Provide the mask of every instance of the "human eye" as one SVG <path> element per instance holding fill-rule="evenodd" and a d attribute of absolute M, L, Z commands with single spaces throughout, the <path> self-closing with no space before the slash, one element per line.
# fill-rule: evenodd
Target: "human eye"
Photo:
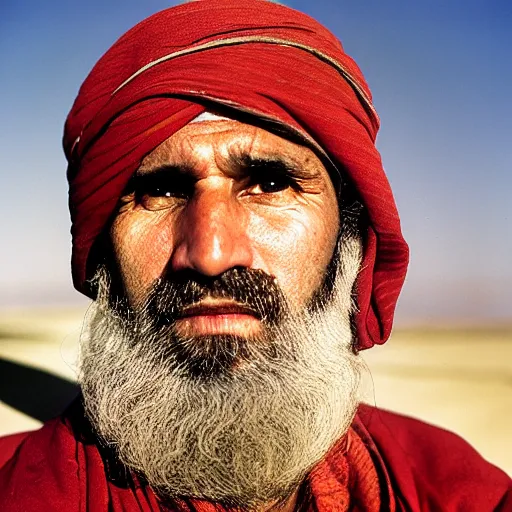
<path fill-rule="evenodd" d="M 135 198 L 138 204 L 141 204 L 146 210 L 159 210 L 169 208 L 174 206 L 189 198 L 192 194 L 193 184 L 191 178 L 179 173 L 171 173 L 157 172 L 146 175 L 138 176 L 135 182 L 134 187 Z"/>
<path fill-rule="evenodd" d="M 280 192 L 292 187 L 294 183 L 289 177 L 283 176 L 271 176 L 265 177 L 261 176 L 263 177 L 257 179 L 255 184 L 253 183 L 255 189 L 261 191 L 261 193 L 269 194 L 276 193 Z"/>
<path fill-rule="evenodd" d="M 247 169 L 249 176 L 249 184 L 248 189 L 251 194 L 277 194 L 288 191 L 296 191 L 301 189 L 297 180 L 293 175 L 292 171 L 281 161 L 257 160 L 253 160 Z"/>

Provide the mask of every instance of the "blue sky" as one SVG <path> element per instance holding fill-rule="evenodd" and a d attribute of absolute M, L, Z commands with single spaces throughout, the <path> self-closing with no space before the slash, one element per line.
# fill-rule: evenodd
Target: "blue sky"
<path fill-rule="evenodd" d="M 383 0 L 320 1 L 288 0 L 286 4 L 310 14 L 331 29 L 362 68 L 371 87 L 382 124 L 378 145 L 401 212 L 404 232 L 411 247 L 411 267 L 398 312 L 399 322 L 498 321 L 512 319 L 512 269 L 509 263 L 512 252 L 512 126 L 512 102 L 509 97 L 512 86 L 512 2 L 483 0 Z M 66 165 L 61 149 L 62 126 L 79 87 L 94 63 L 123 32 L 148 15 L 174 3 L 157 0 L 92 0 L 85 2 L 4 0 L 0 7 L 0 166 L 2 190 L 0 234 L 2 253 L 0 272 L 0 307 L 34 304 L 77 304 L 82 300 L 72 289 L 69 272 L 70 243 L 67 204 Z"/>

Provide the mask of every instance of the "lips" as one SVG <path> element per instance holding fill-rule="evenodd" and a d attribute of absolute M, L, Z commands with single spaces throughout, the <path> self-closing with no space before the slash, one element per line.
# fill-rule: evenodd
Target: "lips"
<path fill-rule="evenodd" d="M 202 301 L 183 308 L 175 321 L 175 332 L 182 337 L 193 337 L 222 335 L 249 336 L 254 334 L 261 329 L 261 318 L 254 309 L 242 304 L 231 301 L 228 302 L 224 300 L 216 301 L 207 298 L 206 302 Z"/>
<path fill-rule="evenodd" d="M 245 305 L 229 302 L 231 303 L 213 303 L 209 304 L 201 303 L 185 307 L 177 318 L 182 319 L 197 316 L 209 316 L 232 315 L 249 315 L 259 319 L 262 317 L 253 309 Z"/>

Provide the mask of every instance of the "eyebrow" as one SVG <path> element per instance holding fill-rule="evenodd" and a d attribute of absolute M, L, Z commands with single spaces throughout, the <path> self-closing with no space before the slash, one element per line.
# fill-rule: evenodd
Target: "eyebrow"
<path fill-rule="evenodd" d="M 264 172 L 275 172 L 290 175 L 296 179 L 301 180 L 307 180 L 318 176 L 319 172 L 315 169 L 311 169 L 304 165 L 301 165 L 280 154 L 260 156 L 260 157 L 251 155 L 247 153 L 236 158 L 239 167 L 239 171 L 249 176 L 254 176 L 259 173 Z"/>
<path fill-rule="evenodd" d="M 137 170 L 134 176 L 136 178 L 142 178 L 148 176 L 153 176 L 163 174 L 176 174 L 185 176 L 190 175 L 193 171 L 193 166 L 185 164 L 162 164 L 153 166 L 141 167 Z"/>
<path fill-rule="evenodd" d="M 255 156 L 247 152 L 239 154 L 230 154 L 229 158 L 232 164 L 230 174 L 242 177 L 247 177 L 254 176 L 261 172 L 277 172 L 283 174 L 288 174 L 299 180 L 305 180 L 318 177 L 320 173 L 316 168 L 302 165 L 279 153 L 259 156 Z M 150 176 L 156 178 L 173 176 L 184 179 L 191 179 L 194 174 L 194 166 L 190 163 L 185 162 L 178 164 L 168 163 L 153 166 L 141 167 L 134 176 L 135 181 Z"/>

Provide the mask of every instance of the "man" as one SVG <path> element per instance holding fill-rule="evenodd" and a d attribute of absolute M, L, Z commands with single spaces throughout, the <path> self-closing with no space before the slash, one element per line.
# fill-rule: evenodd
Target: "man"
<path fill-rule="evenodd" d="M 398 214 L 374 143 L 379 122 L 361 72 L 333 36 L 311 18 L 285 7 L 264 1 L 205 0 L 182 5 L 154 15 L 130 30 L 102 57 L 84 83 L 66 122 L 64 144 L 67 157 L 73 242 L 72 270 L 76 288 L 94 299 L 81 342 L 80 381 L 83 396 L 68 411 L 36 432 L 0 440 L 0 511 L 68 510 L 413 511 L 512 510 L 512 481 L 454 435 L 416 421 L 358 404 L 357 387 L 362 366 L 357 352 L 389 338 L 394 308 L 408 262 L 408 250 L 401 234 Z"/>

